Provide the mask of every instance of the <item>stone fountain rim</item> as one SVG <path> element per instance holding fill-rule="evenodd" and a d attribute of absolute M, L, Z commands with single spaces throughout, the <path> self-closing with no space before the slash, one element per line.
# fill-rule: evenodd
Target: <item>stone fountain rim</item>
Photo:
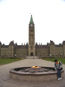
<path fill-rule="evenodd" d="M 17 67 L 19 68 L 14 68 L 9 71 L 10 73 L 23 76 L 36 76 L 49 75 L 53 75 L 57 74 L 57 71 L 50 72 L 40 73 L 20 73 L 14 70 L 16 69 L 27 68 L 32 68 L 30 67 Z M 47 67 L 43 66 L 45 67 L 41 66 L 39 67 L 44 68 L 49 68 L 54 69 L 54 67 Z M 61 73 L 65 71 L 63 70 L 61 70 Z"/>

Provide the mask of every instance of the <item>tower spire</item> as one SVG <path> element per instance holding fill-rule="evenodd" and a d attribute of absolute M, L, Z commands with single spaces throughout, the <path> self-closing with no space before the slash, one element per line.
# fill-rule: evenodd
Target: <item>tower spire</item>
<path fill-rule="evenodd" d="M 34 24 L 32 15 L 31 14 L 30 23 L 30 24 Z"/>
<path fill-rule="evenodd" d="M 29 49 L 28 54 L 30 56 L 35 56 L 35 30 L 34 26 L 35 26 L 33 21 L 32 14 L 31 16 L 29 26 L 29 42 L 28 51 Z"/>

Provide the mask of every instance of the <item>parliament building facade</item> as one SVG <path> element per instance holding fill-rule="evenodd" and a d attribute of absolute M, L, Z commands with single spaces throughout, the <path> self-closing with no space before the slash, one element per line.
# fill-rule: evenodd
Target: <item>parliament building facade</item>
<path fill-rule="evenodd" d="M 52 41 L 49 41 L 51 42 L 46 45 L 40 45 L 39 43 L 39 46 L 36 42 L 35 44 L 35 27 L 32 16 L 31 17 L 29 25 L 29 40 L 28 44 L 24 45 L 19 45 L 15 44 L 12 40 L 9 44 L 10 45 L 5 45 L 0 43 L 0 55 L 1 59 L 3 57 L 7 58 L 5 57 L 22 57 L 31 56 L 46 57 L 65 57 L 65 41 L 62 42 L 64 43 L 57 45 Z"/>

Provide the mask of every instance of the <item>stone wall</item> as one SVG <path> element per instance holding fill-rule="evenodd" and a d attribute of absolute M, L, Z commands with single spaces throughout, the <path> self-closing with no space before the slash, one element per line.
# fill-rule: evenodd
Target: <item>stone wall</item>
<path fill-rule="evenodd" d="M 64 56 L 63 55 L 63 46 L 57 46 L 56 44 L 55 49 L 55 56 L 60 57 Z"/>
<path fill-rule="evenodd" d="M 4 45 L 0 44 L 0 57 L 6 57 L 4 58 L 9 57 L 24 57 L 28 55 L 28 45 L 18 45 L 13 43 L 15 42 L 11 41 L 9 45 L 6 45 L 2 44 Z"/>
<path fill-rule="evenodd" d="M 4 57 L 8 57 L 9 55 L 9 48 L 7 47 L 2 47 L 1 50 L 1 56 Z"/>
<path fill-rule="evenodd" d="M 63 41 L 63 57 L 65 57 L 65 41 Z"/>
<path fill-rule="evenodd" d="M 36 48 L 36 56 L 47 57 L 49 56 L 49 47 L 44 45 L 38 45 Z"/>
<path fill-rule="evenodd" d="M 16 57 L 24 57 L 28 55 L 28 50 L 25 46 L 21 47 L 23 46 L 18 46 L 16 49 L 16 54 L 15 52 Z"/>
<path fill-rule="evenodd" d="M 57 45 L 52 41 L 50 41 L 50 43 L 46 45 L 37 45 L 36 43 L 35 48 L 35 56 L 46 57 L 65 57 L 65 41 L 61 44 Z M 0 57 L 6 57 L 4 58 L 9 57 L 24 57 L 29 56 L 28 53 L 28 44 L 24 45 L 20 45 L 14 44 L 13 40 L 12 43 L 11 41 L 9 45 L 5 45 L 0 43 Z"/>

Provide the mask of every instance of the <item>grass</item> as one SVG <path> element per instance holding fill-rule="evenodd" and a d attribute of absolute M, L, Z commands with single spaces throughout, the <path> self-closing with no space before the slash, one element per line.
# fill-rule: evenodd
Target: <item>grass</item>
<path fill-rule="evenodd" d="M 55 59 L 58 59 L 56 60 L 63 62 L 61 63 L 65 64 L 65 58 L 42 58 L 44 60 L 50 61 L 54 62 Z"/>
<path fill-rule="evenodd" d="M 17 61 L 22 60 L 24 58 L 20 59 L 22 58 L 0 58 L 0 65 L 11 63 Z M 50 61 L 54 62 L 55 59 L 59 59 L 57 60 L 60 61 L 64 64 L 65 64 L 65 58 L 41 58 L 44 60 Z"/>
<path fill-rule="evenodd" d="M 0 58 L 0 65 L 11 63 L 17 61 L 22 59 L 20 58 Z"/>

